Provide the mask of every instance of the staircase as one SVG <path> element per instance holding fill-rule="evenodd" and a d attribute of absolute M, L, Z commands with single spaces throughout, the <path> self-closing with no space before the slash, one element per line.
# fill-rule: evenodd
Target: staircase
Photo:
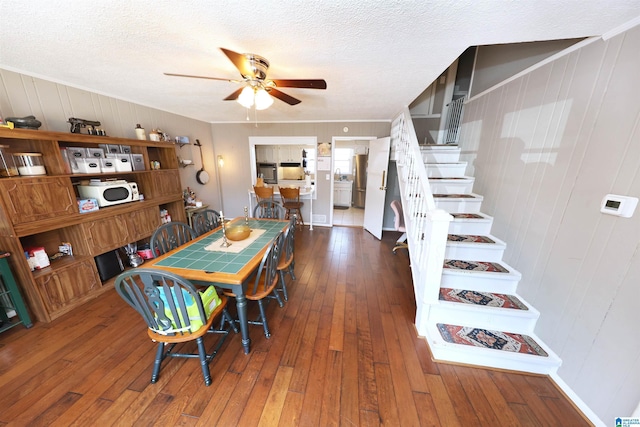
<path fill-rule="evenodd" d="M 481 212 L 483 197 L 473 192 L 474 177 L 465 176 L 466 162 L 460 162 L 460 148 L 454 145 L 420 146 L 435 206 L 454 216 L 449 226 L 438 300 L 430 303 L 426 334 L 434 359 L 439 360 L 544 374 L 554 374 L 562 362 L 533 332 L 540 313 L 516 292 L 522 274 L 502 260 L 507 244 L 491 234 L 492 217 Z"/>

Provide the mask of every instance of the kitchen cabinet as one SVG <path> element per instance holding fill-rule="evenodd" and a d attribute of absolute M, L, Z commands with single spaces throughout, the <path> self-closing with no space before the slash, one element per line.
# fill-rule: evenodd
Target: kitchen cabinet
<path fill-rule="evenodd" d="M 298 145 L 280 145 L 279 148 L 279 158 L 278 162 L 282 163 L 283 162 L 289 162 L 302 163 L 302 149 L 305 147 Z"/>
<path fill-rule="evenodd" d="M 343 206 L 350 207 L 352 198 L 352 181 L 334 181 L 334 200 L 333 202 L 334 206 Z"/>
<path fill-rule="evenodd" d="M 256 153 L 256 163 L 279 163 L 279 146 L 263 145 L 258 145 L 255 147 Z"/>
<path fill-rule="evenodd" d="M 15 255 L 10 257 L 11 267 L 31 312 L 39 321 L 48 322 L 56 318 L 113 287 L 114 279 L 101 281 L 94 257 L 128 244 L 148 239 L 160 224 L 160 209 L 166 209 L 174 220 L 186 222 L 176 151 L 172 143 L 34 130 L 0 128 L 0 144 L 7 146 L 5 152 L 41 152 L 47 175 L 35 176 L 14 176 L 0 178 L 0 248 Z M 121 172 L 79 174 L 70 172 L 63 155 L 63 148 L 98 148 L 105 144 L 126 146 L 144 162 L 144 169 Z M 144 200 L 109 206 L 89 213 L 80 213 L 77 202 L 77 185 L 90 179 L 117 179 L 137 183 Z M 43 247 L 49 256 L 55 255 L 61 242 L 71 243 L 74 256 L 65 256 L 52 260 L 50 266 L 32 272 L 24 255 L 27 247 Z M 159 162 L 160 169 L 151 171 L 149 162 Z"/>

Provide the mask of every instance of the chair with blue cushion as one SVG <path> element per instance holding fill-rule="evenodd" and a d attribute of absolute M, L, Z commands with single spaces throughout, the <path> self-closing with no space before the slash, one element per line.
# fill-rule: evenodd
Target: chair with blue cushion
<path fill-rule="evenodd" d="M 184 358 L 199 358 L 205 384 L 209 386 L 212 382 L 209 365 L 220 349 L 231 328 L 237 332 L 234 322 L 226 309 L 227 299 L 224 295 L 218 296 L 213 285 L 200 293 L 190 281 L 172 273 L 154 269 L 136 268 L 120 274 L 115 281 L 116 292 L 141 315 L 147 325 L 149 338 L 158 344 L 151 380 L 151 383 L 157 383 L 162 363 L 167 358 L 179 357 Z M 197 353 L 184 353 L 174 351 L 176 344 L 195 341 L 197 345 Z M 220 335 L 212 351 L 207 353 L 203 337 L 208 333 Z M 212 325 L 219 318 L 221 323 L 217 328 Z M 225 328 L 226 323 L 230 324 Z"/>

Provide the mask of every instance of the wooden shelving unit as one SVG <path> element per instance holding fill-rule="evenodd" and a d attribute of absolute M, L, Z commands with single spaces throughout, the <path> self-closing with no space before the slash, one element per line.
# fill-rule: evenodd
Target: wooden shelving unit
<path fill-rule="evenodd" d="M 41 152 L 47 176 L 21 176 L 0 178 L 0 249 L 12 253 L 10 263 L 31 311 L 39 321 L 48 322 L 95 297 L 113 286 L 113 279 L 101 282 L 93 257 L 131 243 L 148 239 L 160 223 L 160 209 L 167 209 L 174 220 L 186 222 L 177 158 L 173 143 L 136 140 L 110 137 L 32 130 L 0 128 L 0 144 L 8 146 L 7 152 Z M 73 147 L 98 148 L 99 144 L 112 144 L 130 146 L 132 154 L 142 154 L 146 169 L 137 171 L 93 174 L 69 174 L 60 148 Z M 82 214 L 78 211 L 76 186 L 81 180 L 115 178 L 137 183 L 144 200 L 102 208 L 97 211 Z M 23 250 L 30 246 L 42 246 L 50 256 L 58 251 L 58 246 L 63 242 L 71 242 L 74 252 L 74 257 L 63 257 L 53 261 L 49 267 L 31 273 Z M 161 169 L 150 170 L 150 161 L 160 162 Z"/>

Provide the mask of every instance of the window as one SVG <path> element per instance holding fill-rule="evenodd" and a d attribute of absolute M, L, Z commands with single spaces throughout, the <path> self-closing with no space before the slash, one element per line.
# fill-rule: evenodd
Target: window
<path fill-rule="evenodd" d="M 352 162 L 354 154 L 353 148 L 335 148 L 334 155 L 335 155 L 334 162 L 334 173 L 342 175 L 348 175 L 352 174 Z"/>

